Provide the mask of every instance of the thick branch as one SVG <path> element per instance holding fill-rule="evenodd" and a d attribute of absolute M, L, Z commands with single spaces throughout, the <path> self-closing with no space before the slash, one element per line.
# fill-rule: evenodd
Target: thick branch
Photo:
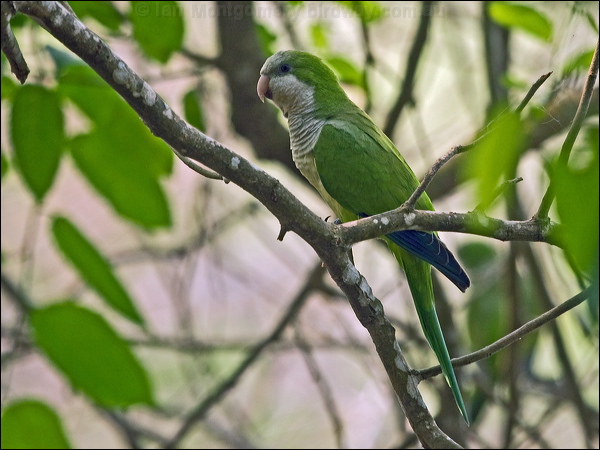
<path fill-rule="evenodd" d="M 349 253 L 342 247 L 338 247 L 329 253 L 324 261 L 327 268 L 333 279 L 343 291 L 360 322 L 369 332 L 395 392 L 406 415 L 414 431 L 425 448 L 462 448 L 440 430 L 423 401 L 395 337 L 395 330 L 388 320 L 384 313 L 382 304 L 374 295 L 366 280 L 354 267 L 349 257 Z"/>

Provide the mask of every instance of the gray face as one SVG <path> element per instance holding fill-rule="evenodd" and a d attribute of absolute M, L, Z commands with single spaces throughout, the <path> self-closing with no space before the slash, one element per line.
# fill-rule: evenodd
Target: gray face
<path fill-rule="evenodd" d="M 257 89 L 258 95 L 263 102 L 265 97 L 272 100 L 281 110 L 286 118 L 291 114 L 299 113 L 306 110 L 308 106 L 313 104 L 313 95 L 314 89 L 301 81 L 294 75 L 292 65 L 286 61 L 289 59 L 285 52 L 280 52 L 267 59 L 260 72 L 261 76 L 258 82 Z"/>

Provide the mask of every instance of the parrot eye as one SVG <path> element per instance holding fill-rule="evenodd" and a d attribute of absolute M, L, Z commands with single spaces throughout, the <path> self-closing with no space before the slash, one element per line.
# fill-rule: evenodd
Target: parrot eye
<path fill-rule="evenodd" d="M 280 66 L 280 72 L 284 73 L 288 73 L 291 69 L 291 66 L 287 63 L 285 63 Z"/>

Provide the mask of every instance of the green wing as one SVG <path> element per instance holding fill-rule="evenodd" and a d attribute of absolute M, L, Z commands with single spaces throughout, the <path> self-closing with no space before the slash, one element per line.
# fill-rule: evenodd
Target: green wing
<path fill-rule="evenodd" d="M 370 119 L 359 112 L 352 114 L 351 120 L 335 120 L 324 126 L 313 150 L 318 173 L 325 188 L 343 207 L 356 214 L 372 215 L 382 213 L 396 208 L 406 201 L 419 184 L 413 172 L 390 140 L 376 127 Z M 417 209 L 433 210 L 433 206 L 425 193 L 417 204 Z"/>
<path fill-rule="evenodd" d="M 317 171 L 322 184 L 327 193 L 351 214 L 340 214 L 340 220 L 346 221 L 381 213 L 394 209 L 406 201 L 418 186 L 418 181 L 410 168 L 393 144 L 361 110 L 354 113 L 348 113 L 324 126 L 313 150 Z M 470 280 L 456 259 L 435 233 L 412 230 L 406 230 L 387 234 L 387 238 L 412 254 L 434 266 L 463 292 L 470 286 Z M 433 210 L 433 206 L 427 195 L 423 194 L 417 203 L 417 209 Z"/>

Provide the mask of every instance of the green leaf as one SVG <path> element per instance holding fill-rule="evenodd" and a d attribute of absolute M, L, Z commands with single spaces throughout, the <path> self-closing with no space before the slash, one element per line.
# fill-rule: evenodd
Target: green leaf
<path fill-rule="evenodd" d="M 72 448 L 66 436 L 60 419 L 54 410 L 42 402 L 31 400 L 18 400 L 8 406 L 2 414 L 1 425 L 2 430 L 1 437 L 1 449 L 66 449 Z"/>
<path fill-rule="evenodd" d="M 176 1 L 155 1 L 151 2 L 133 1 L 131 5 L 130 19 L 133 26 L 133 35 L 146 55 L 163 63 L 167 62 L 172 54 L 181 49 L 183 43 L 184 29 L 183 13 Z"/>
<path fill-rule="evenodd" d="M 193 126 L 204 133 L 205 127 L 202 109 L 199 96 L 197 93 L 196 89 L 192 89 L 185 95 L 183 99 L 184 109 L 184 113 L 186 121 Z"/>
<path fill-rule="evenodd" d="M 173 153 L 165 143 L 153 135 L 129 106 L 98 76 L 90 68 L 72 66 L 60 78 L 60 92 L 74 102 L 79 109 L 92 120 L 95 126 L 89 134 L 77 136 L 71 141 L 71 154 L 78 167 L 98 192 L 107 199 L 120 215 L 148 229 L 170 226 L 171 220 L 168 201 L 158 179 L 171 173 L 173 165 Z"/>
<path fill-rule="evenodd" d="M 522 152 L 525 143 L 523 125 L 518 114 L 511 111 L 502 114 L 495 119 L 491 125 L 492 129 L 480 139 L 469 155 L 467 173 L 476 179 L 478 184 L 478 199 L 485 209 L 494 199 L 495 190 L 502 176 L 512 174 Z"/>
<path fill-rule="evenodd" d="M 59 98 L 56 93 L 38 85 L 26 85 L 17 90 L 14 98 L 11 117 L 10 128 L 12 143 L 15 153 L 15 162 L 25 182 L 39 204 L 51 187 L 58 169 L 64 143 L 64 136 L 63 115 Z"/>
<path fill-rule="evenodd" d="M 99 126 L 105 125 L 113 119 L 118 107 L 118 94 L 100 77 L 88 66 L 75 66 L 67 66 L 64 71 L 59 74 L 59 92 L 69 98 L 85 115 Z"/>
<path fill-rule="evenodd" d="M 372 22 L 376 21 L 384 16 L 384 11 L 378 2 L 372 1 L 338 1 L 338 3 L 344 6 L 352 11 L 357 14 L 361 21 L 366 24 Z"/>
<path fill-rule="evenodd" d="M 597 35 L 600 31 L 597 24 L 596 23 L 596 19 L 594 15 L 588 11 L 584 13 L 589 25 L 590 25 L 591 28 Z"/>
<path fill-rule="evenodd" d="M 64 217 L 54 217 L 52 224 L 52 230 L 54 238 L 59 248 L 64 255 L 73 265 L 83 280 L 103 298 L 107 304 L 136 324 L 143 325 L 143 320 L 126 290 L 116 276 L 110 264 L 100 252 L 81 232 L 74 224 Z"/>
<path fill-rule="evenodd" d="M 473 348 L 482 348 L 493 343 L 510 332 L 512 327 L 511 320 L 514 314 L 506 277 L 496 274 L 493 279 L 494 283 L 490 285 L 487 279 L 483 283 L 475 284 L 473 288 L 475 289 L 470 300 L 467 315 L 467 324 L 470 338 Z M 481 362 L 489 371 L 493 380 L 506 380 L 508 376 L 506 368 L 509 363 L 510 352 L 502 351 Z M 531 277 L 521 277 L 519 284 L 519 296 L 524 299 L 534 299 L 536 294 L 535 281 Z M 526 302 L 519 306 L 519 315 L 526 322 L 538 316 L 542 313 L 537 302 Z M 539 338 L 539 333 L 532 333 L 520 340 L 520 347 L 524 356 L 532 353 Z"/>
<path fill-rule="evenodd" d="M 592 59 L 594 51 L 592 48 L 591 50 L 585 51 L 575 55 L 568 60 L 563 67 L 563 78 L 569 75 L 574 71 L 578 72 L 579 71 L 587 72 L 591 64 Z"/>
<path fill-rule="evenodd" d="M 534 9 L 528 6 L 498 1 L 490 3 L 489 10 L 489 15 L 496 23 L 507 28 L 516 28 L 524 31 L 547 42 L 552 41 L 553 29 L 552 24 L 547 17 Z"/>
<path fill-rule="evenodd" d="M 31 18 L 29 16 L 22 14 L 16 14 L 10 21 L 10 26 L 13 31 L 13 32 L 24 27 L 29 24 L 29 25 L 33 23 Z"/>
<path fill-rule="evenodd" d="M 572 256 L 580 269 L 592 273 L 598 262 L 599 199 L 599 187 L 598 127 L 592 127 L 587 130 L 586 137 L 590 158 L 588 164 L 578 168 L 558 166 L 553 175 L 555 184 L 557 208 L 561 222 L 565 229 L 564 236 L 566 248 Z"/>
<path fill-rule="evenodd" d="M 1 79 L 1 99 L 3 100 L 7 99 L 8 100 L 12 100 L 19 87 L 14 80 L 12 76 L 7 76 L 3 75 Z"/>
<path fill-rule="evenodd" d="M 594 14 L 598 9 L 597 5 L 593 2 L 572 2 L 571 5 L 571 11 L 573 18 L 580 19 L 583 17 L 587 22 L 592 30 L 597 34 L 599 33 L 598 25 L 596 24 L 597 18 L 596 19 L 597 14 Z"/>
<path fill-rule="evenodd" d="M 111 160 L 112 169 L 115 169 L 114 165 L 119 165 L 118 170 L 126 171 L 135 170 L 155 181 L 160 177 L 171 174 L 173 166 L 174 156 L 172 151 L 166 143 L 152 134 L 140 119 L 136 112 L 127 105 L 124 101 L 119 98 L 119 103 L 112 109 L 116 113 L 106 125 L 98 130 L 106 140 L 110 142 L 112 146 L 107 155 Z"/>
<path fill-rule="evenodd" d="M 143 158 L 135 159 L 137 143 L 128 139 L 121 141 L 113 139 L 102 131 L 98 130 L 92 133 L 74 138 L 71 144 L 71 154 L 78 168 L 99 193 L 109 201 L 117 213 L 123 217 L 150 230 L 171 225 L 171 218 L 168 200 L 155 174 L 148 173 L 152 166 L 151 153 L 147 151 Z"/>
<path fill-rule="evenodd" d="M 341 57 L 331 57 L 326 59 L 326 61 L 338 75 L 340 82 L 361 87 L 364 87 L 364 80 L 362 72 L 353 64 L 345 58 Z"/>
<path fill-rule="evenodd" d="M 100 406 L 108 408 L 122 408 L 137 404 L 153 405 L 152 391 L 147 373 L 138 361 L 127 344 L 100 315 L 70 302 L 63 302 L 38 310 L 34 310 L 30 317 L 34 333 L 35 341 L 57 368 L 67 377 L 74 388 L 84 393 Z"/>
<path fill-rule="evenodd" d="M 116 9 L 112 2 L 108 1 L 77 1 L 69 3 L 76 15 L 81 19 L 88 17 L 92 17 L 107 28 L 116 32 L 125 19 L 120 12 Z"/>
<path fill-rule="evenodd" d="M 314 47 L 318 49 L 322 49 L 326 48 L 328 44 L 327 31 L 325 24 L 320 21 L 311 25 L 310 30 L 310 34 L 312 43 Z"/>
<path fill-rule="evenodd" d="M 529 87 L 529 83 L 521 79 L 515 77 L 508 74 L 504 74 L 501 79 L 501 84 L 510 90 L 514 89 L 523 90 L 527 90 Z"/>

